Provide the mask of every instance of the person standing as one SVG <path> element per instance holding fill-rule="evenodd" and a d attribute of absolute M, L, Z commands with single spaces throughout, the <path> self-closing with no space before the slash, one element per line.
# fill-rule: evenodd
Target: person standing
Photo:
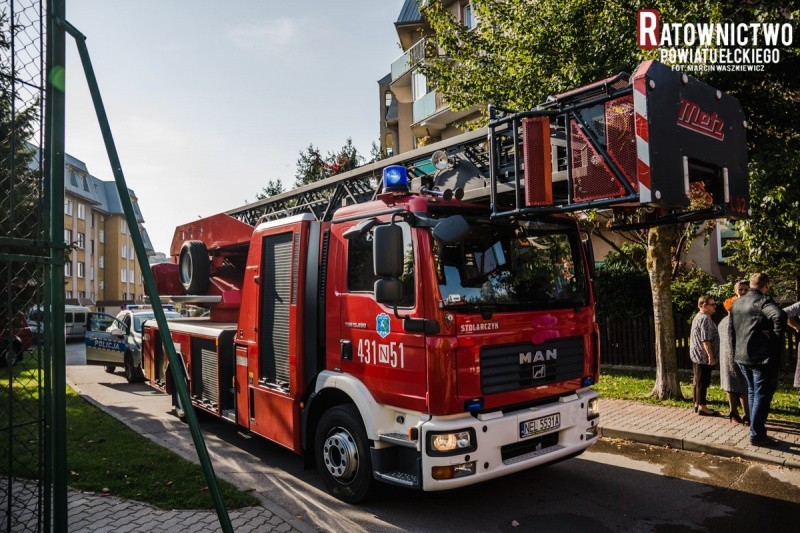
<path fill-rule="evenodd" d="M 788 316 L 772 299 L 766 296 L 770 286 L 769 277 L 763 273 L 753 273 L 749 280 L 749 291 L 734 302 L 731 308 L 728 333 L 735 361 L 740 367 L 748 385 L 748 398 L 751 412 L 750 441 L 753 445 L 771 447 L 777 446 L 779 442 L 767 436 L 766 425 L 772 398 L 777 388 L 779 365 L 782 339 Z"/>
<path fill-rule="evenodd" d="M 800 333 L 800 320 L 797 318 L 800 317 L 800 301 L 782 309 L 787 314 L 788 318 L 787 325 L 799 333 Z M 796 366 L 794 375 L 793 386 L 796 388 L 800 388 L 800 341 L 798 344 Z M 798 398 L 798 405 L 800 408 L 800 398 Z"/>
<path fill-rule="evenodd" d="M 718 330 L 711 317 L 715 312 L 716 304 L 713 297 L 705 294 L 698 299 L 698 312 L 692 320 L 690 335 L 690 357 L 693 363 L 694 409 L 697 414 L 703 416 L 717 416 L 717 412 L 707 407 L 706 402 L 707 390 L 710 384 L 712 369 L 718 359 L 720 344 Z"/>
<path fill-rule="evenodd" d="M 720 386 L 727 394 L 729 407 L 728 420 L 748 424 L 750 420 L 747 383 L 738 365 L 734 362 L 728 332 L 730 321 L 730 315 L 726 315 L 718 325 L 718 329 L 720 337 L 720 350 L 719 354 L 720 372 Z M 734 296 L 726 300 L 723 305 L 729 313 L 734 301 L 749 291 L 749 281 L 741 280 L 734 283 Z M 739 417 L 739 408 L 740 404 L 743 411 L 743 416 Z"/>

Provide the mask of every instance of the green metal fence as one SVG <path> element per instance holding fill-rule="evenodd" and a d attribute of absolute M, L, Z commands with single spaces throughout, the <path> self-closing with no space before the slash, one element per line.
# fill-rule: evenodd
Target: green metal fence
<path fill-rule="evenodd" d="M 47 531 L 66 528 L 66 476 L 64 414 L 64 339 L 52 332 L 63 331 L 63 313 L 52 313 L 51 309 L 64 309 L 63 268 L 65 249 L 63 238 L 63 30 L 59 41 L 48 30 L 50 16 L 63 11 L 63 2 L 56 0 L 0 0 L 0 531 Z M 32 314 L 45 316 L 32 329 L 27 320 Z"/>

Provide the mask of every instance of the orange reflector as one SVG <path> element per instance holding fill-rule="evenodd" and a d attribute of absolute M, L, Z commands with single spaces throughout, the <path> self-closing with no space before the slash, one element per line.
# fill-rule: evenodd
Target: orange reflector
<path fill-rule="evenodd" d="M 454 466 L 433 466 L 432 469 L 432 475 L 433 479 L 441 480 L 448 479 L 452 479 L 454 475 Z"/>

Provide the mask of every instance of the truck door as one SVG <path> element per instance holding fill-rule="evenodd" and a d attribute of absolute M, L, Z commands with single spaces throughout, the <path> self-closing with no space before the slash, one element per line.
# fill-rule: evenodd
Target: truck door
<path fill-rule="evenodd" d="M 425 337 L 423 333 L 405 331 L 402 319 L 397 317 L 392 309 L 376 302 L 373 294 L 376 278 L 373 266 L 373 231 L 356 238 L 343 240 L 345 261 L 344 283 L 340 283 L 337 297 L 340 305 L 339 340 L 339 356 L 341 360 L 335 362 L 343 371 L 358 376 L 368 387 L 379 402 L 424 411 L 426 386 L 425 367 Z M 401 280 L 403 284 L 403 300 L 398 309 L 400 316 L 421 317 L 424 295 L 418 290 L 420 271 L 413 232 L 407 223 L 400 222 L 403 232 L 405 267 Z M 329 355 L 334 347 L 328 346 Z"/>

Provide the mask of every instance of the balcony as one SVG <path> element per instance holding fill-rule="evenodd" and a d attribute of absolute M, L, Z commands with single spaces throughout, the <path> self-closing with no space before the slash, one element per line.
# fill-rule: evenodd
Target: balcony
<path fill-rule="evenodd" d="M 482 106 L 475 106 L 459 111 L 453 111 L 444 96 L 436 91 L 432 91 L 412 103 L 412 121 L 411 128 L 414 135 L 418 137 L 429 134 L 437 134 L 444 130 L 451 124 L 480 110 Z"/>
<path fill-rule="evenodd" d="M 407 50 L 404 54 L 394 61 L 391 66 L 391 79 L 390 88 L 399 102 L 404 103 L 410 103 L 412 100 L 411 77 L 411 72 L 416 65 L 425 57 L 425 51 L 426 39 L 421 39 Z"/>

